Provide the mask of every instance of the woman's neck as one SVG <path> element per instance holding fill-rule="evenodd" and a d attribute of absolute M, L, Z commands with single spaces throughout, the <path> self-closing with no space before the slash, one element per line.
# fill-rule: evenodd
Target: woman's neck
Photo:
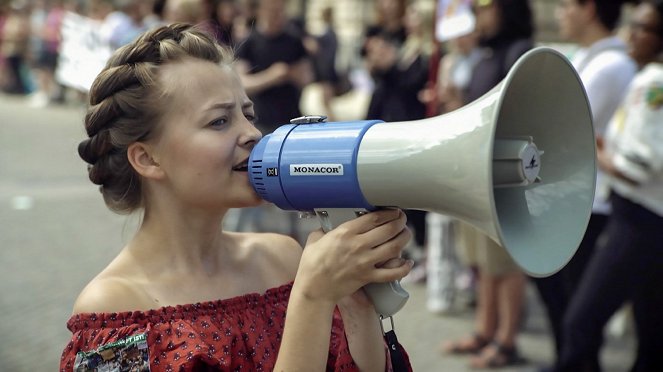
<path fill-rule="evenodd" d="M 212 215 L 208 212 L 196 212 L 188 211 L 180 213 L 165 213 L 158 211 L 150 211 L 145 213 L 144 220 L 129 246 L 134 253 L 150 257 L 155 261 L 167 261 L 168 266 L 175 270 L 188 271 L 198 271 L 203 270 L 210 274 L 219 270 L 218 263 L 224 261 L 222 257 L 227 250 L 227 244 L 229 240 L 222 230 L 222 222 L 224 214 L 216 214 Z"/>

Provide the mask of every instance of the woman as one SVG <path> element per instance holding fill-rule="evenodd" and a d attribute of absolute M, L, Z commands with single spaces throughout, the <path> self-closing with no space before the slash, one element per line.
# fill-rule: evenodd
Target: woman
<path fill-rule="evenodd" d="M 135 235 L 116 257 L 80 294 L 67 327 L 74 333 L 61 358 L 61 371 L 82 370 L 120 365 L 130 367 L 138 365 L 153 371 L 170 370 L 368 370 L 383 371 L 390 367 L 375 309 L 359 289 L 369 282 L 386 282 L 400 279 L 408 273 L 412 264 L 397 257 L 410 237 L 402 211 L 380 211 L 357 218 L 328 233 L 315 232 L 310 235 L 304 252 L 293 239 L 275 234 L 233 233 L 220 230 L 221 221 L 229 208 L 254 207 L 262 203 L 251 187 L 246 173 L 249 153 L 262 134 L 254 127 L 254 109 L 229 61 L 231 57 L 205 34 L 186 25 L 170 25 L 146 33 L 132 43 L 118 50 L 97 78 L 90 92 L 90 107 L 84 123 L 89 137 L 79 145 L 79 154 L 89 165 L 89 179 L 99 186 L 108 208 L 123 214 L 143 210 L 143 220 Z"/>
<path fill-rule="evenodd" d="M 663 58 L 663 0 L 645 1 L 634 10 L 630 24 L 629 53 L 640 68 L 629 89 L 621 108 L 611 122 L 604 142 L 599 140 L 597 156 L 599 167 L 610 176 L 612 213 L 593 256 L 564 318 L 562 333 L 564 344 L 555 371 L 600 371 L 599 356 L 605 324 L 625 301 L 632 302 L 638 345 L 632 371 L 663 371 L 663 316 L 661 312 L 663 308 L 663 229 L 663 126 Z"/>

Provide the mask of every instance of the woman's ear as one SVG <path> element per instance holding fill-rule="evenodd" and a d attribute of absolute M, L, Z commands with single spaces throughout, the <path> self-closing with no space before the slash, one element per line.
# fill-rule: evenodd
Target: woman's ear
<path fill-rule="evenodd" d="M 153 149 L 150 145 L 140 142 L 134 142 L 128 146 L 127 153 L 128 160 L 137 173 L 143 177 L 150 179 L 159 179 L 163 178 L 164 174 L 163 170 L 158 162 L 154 159 Z"/>

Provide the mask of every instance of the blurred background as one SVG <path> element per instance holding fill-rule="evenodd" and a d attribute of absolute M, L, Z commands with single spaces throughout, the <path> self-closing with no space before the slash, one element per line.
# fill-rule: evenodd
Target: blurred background
<path fill-rule="evenodd" d="M 108 212 L 96 187 L 88 181 L 84 162 L 77 156 L 76 147 L 85 135 L 83 128 L 87 89 L 113 50 L 131 41 L 139 33 L 159 24 L 178 21 L 195 23 L 210 31 L 222 43 L 237 49 L 255 26 L 258 0 L 172 0 L 162 1 L 114 0 L 0 0 L 0 335 L 0 371 L 57 371 L 60 355 L 70 336 L 66 326 L 75 298 L 86 283 L 114 257 L 134 231 L 140 216 L 121 216 Z M 388 28 L 390 12 L 382 0 L 286 0 L 289 32 L 298 32 L 314 67 L 315 80 L 303 87 L 298 105 L 303 114 L 324 115 L 335 121 L 366 119 L 379 81 L 371 65 L 371 50 L 367 50 L 367 35 L 373 26 Z M 472 333 L 476 298 L 473 274 L 454 260 L 457 269 L 452 280 L 443 285 L 454 294 L 443 306 L 439 305 L 439 277 L 432 277 L 426 263 L 431 242 L 421 228 L 426 216 L 412 216 L 417 237 L 407 252 L 418 264 L 403 284 L 413 298 L 395 318 L 397 334 L 409 353 L 415 371 L 468 370 L 467 358 L 442 354 L 440 343 Z M 440 60 L 453 51 L 452 38 L 440 39 L 438 1 L 434 0 L 394 1 L 402 38 L 395 55 L 400 62 L 421 57 L 421 84 L 410 95 L 422 109 L 421 117 L 439 115 L 451 109 L 443 105 L 436 85 L 440 83 Z M 543 306 L 531 283 L 527 284 L 517 344 L 526 361 L 507 370 L 520 371 L 538 370 L 554 362 L 554 342 Z M 294 214 L 263 207 L 251 215 L 233 211 L 225 221 L 227 229 L 279 231 L 303 241 L 310 230 L 318 227 L 316 220 L 299 220 Z M 619 371 L 627 369 L 633 359 L 634 341 L 627 310 L 610 323 L 602 356 L 606 370 Z M 560 39 L 555 16 L 557 0 L 531 0 L 535 44 L 552 46 L 571 57 L 577 46 Z M 442 230 L 442 241 L 432 242 L 448 253 L 456 248 L 455 222 L 442 218 L 428 224 Z M 631 7 L 625 6 L 622 19 L 627 21 Z"/>

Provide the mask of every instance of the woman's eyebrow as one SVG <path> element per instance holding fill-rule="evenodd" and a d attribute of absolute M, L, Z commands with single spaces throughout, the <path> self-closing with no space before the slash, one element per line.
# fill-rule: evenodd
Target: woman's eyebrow
<path fill-rule="evenodd" d="M 207 107 L 206 111 L 210 111 L 218 109 L 231 109 L 235 107 L 236 103 L 234 102 L 225 102 L 221 103 L 217 103 L 213 104 L 208 108 Z"/>

